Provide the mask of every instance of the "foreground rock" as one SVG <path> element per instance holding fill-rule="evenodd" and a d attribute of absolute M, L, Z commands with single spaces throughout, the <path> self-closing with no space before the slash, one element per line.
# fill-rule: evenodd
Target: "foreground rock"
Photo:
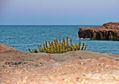
<path fill-rule="evenodd" d="M 0 53 L 5 52 L 15 51 L 16 49 L 8 46 L 1 43 L 0 44 Z"/>
<path fill-rule="evenodd" d="M 58 54 L 49 54 L 41 53 L 35 54 L 31 53 L 21 52 L 14 50 L 10 51 L 12 52 L 8 52 L 8 51 L 0 53 L 0 84 L 119 84 L 119 55 L 105 54 L 93 52 L 80 51 L 66 52 L 68 53 Z"/>
<path fill-rule="evenodd" d="M 78 33 L 80 38 L 89 38 L 93 40 L 119 40 L 119 23 L 107 23 L 102 26 L 98 27 L 89 27 L 83 28 L 85 27 L 80 28 L 79 32 Z"/>

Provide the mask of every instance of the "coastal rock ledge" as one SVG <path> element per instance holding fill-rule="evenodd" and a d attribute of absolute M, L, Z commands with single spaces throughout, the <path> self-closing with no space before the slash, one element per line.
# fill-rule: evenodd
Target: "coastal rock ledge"
<path fill-rule="evenodd" d="M 82 38 L 89 38 L 93 40 L 115 40 L 119 41 L 119 23 L 114 23 L 110 22 L 112 23 L 108 23 L 101 25 L 103 26 L 95 27 L 81 27 L 78 33 L 79 37 Z"/>
<path fill-rule="evenodd" d="M 1 49 L 0 56 L 0 84 L 119 84 L 119 55 L 116 55 L 104 53 L 91 52 L 85 51 L 78 50 L 80 51 L 72 51 L 60 54 L 37 53 L 23 52 L 17 50 L 4 44 L 0 43 L 0 51 Z"/>

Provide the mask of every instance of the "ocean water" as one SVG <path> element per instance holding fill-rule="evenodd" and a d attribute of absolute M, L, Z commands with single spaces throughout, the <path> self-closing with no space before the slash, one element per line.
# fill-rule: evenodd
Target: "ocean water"
<path fill-rule="evenodd" d="M 17 50 L 24 51 L 28 52 L 28 48 L 34 49 L 32 48 L 37 48 L 37 45 L 42 44 L 45 40 L 49 40 L 51 41 L 57 38 L 60 40 L 63 38 L 65 38 L 67 36 L 72 37 L 73 41 L 74 44 L 79 42 L 80 41 L 85 42 L 88 46 L 87 51 L 93 51 L 97 52 L 106 53 L 119 54 L 119 41 L 115 41 L 95 40 L 83 39 L 79 39 L 78 34 L 79 28 L 82 27 L 92 27 L 95 25 L 34 25 L 36 26 L 31 25 L 27 26 L 29 25 L 25 25 L 21 26 L 23 25 L 17 26 L 19 25 L 14 25 L 10 26 L 9 25 L 5 26 L 0 26 L 0 43 L 4 43 L 5 44 L 13 47 L 17 49 Z"/>

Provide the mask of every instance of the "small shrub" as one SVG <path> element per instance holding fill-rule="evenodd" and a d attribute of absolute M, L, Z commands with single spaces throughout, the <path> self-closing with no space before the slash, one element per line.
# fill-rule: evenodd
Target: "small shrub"
<path fill-rule="evenodd" d="M 51 41 L 51 42 L 46 40 L 43 44 L 44 45 L 40 45 L 39 44 L 38 49 L 33 49 L 32 51 L 29 47 L 28 51 L 29 49 L 29 52 L 36 53 L 40 52 L 49 53 L 63 53 L 69 51 L 83 50 L 86 50 L 87 46 L 88 45 L 85 45 L 84 41 L 81 46 L 81 41 L 79 41 L 79 44 L 77 44 L 73 45 L 72 40 L 72 38 L 70 38 L 70 43 L 67 35 L 66 39 L 65 40 L 64 37 L 62 41 L 60 40 L 58 41 L 57 39 L 53 41 Z"/>

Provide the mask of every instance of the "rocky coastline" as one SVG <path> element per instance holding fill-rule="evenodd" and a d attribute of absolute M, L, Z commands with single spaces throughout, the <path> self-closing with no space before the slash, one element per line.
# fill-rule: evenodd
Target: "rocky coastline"
<path fill-rule="evenodd" d="M 60 54 L 55 54 L 39 53 L 35 53 L 23 52 L 19 51 L 14 48 L 8 46 L 1 43 L 0 44 L 0 84 L 118 84 L 119 82 L 119 55 L 116 55 L 104 53 L 91 52 L 83 51 L 72 51 Z"/>
<path fill-rule="evenodd" d="M 112 40 L 119 41 L 119 23 L 107 23 L 105 24 L 101 25 L 103 26 L 95 27 L 81 27 L 79 30 L 78 34 L 80 38 L 89 38 L 93 40 Z"/>

